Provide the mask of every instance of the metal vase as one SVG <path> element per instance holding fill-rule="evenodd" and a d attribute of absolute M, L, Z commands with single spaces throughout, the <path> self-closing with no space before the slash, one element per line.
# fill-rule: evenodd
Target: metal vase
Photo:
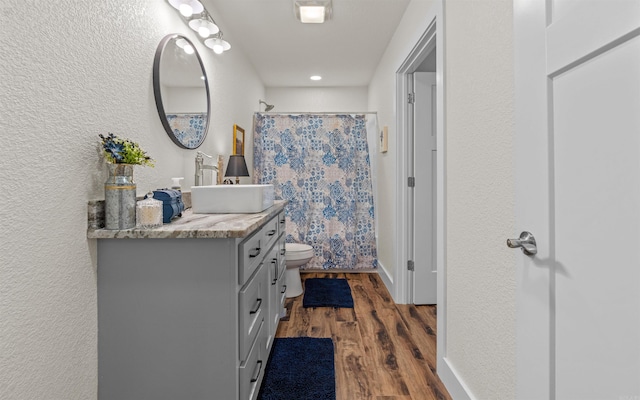
<path fill-rule="evenodd" d="M 105 184 L 105 229 L 127 229 L 134 228 L 136 224 L 136 185 L 133 179 L 133 165 L 129 164 L 108 164 L 109 176 Z"/>

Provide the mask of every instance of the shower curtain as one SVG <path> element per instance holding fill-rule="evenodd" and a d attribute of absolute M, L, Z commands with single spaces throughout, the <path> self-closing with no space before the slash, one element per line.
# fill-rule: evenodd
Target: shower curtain
<path fill-rule="evenodd" d="M 274 185 L 277 200 L 289 200 L 285 210 L 287 230 L 286 242 L 310 244 L 314 250 L 314 257 L 303 269 L 343 269 L 350 270 L 377 268 L 373 194 L 365 115 L 316 115 L 312 114 L 280 115 L 257 113 L 254 118 L 254 183 Z"/>

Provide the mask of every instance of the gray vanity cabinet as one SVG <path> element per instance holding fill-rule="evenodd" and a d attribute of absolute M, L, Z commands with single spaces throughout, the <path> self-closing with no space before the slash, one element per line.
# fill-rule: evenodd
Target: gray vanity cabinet
<path fill-rule="evenodd" d="M 190 238 L 98 239 L 98 400 L 158 400 L 167 399 L 254 400 L 257 396 L 279 319 L 283 315 L 284 287 L 284 212 L 275 215 L 247 237 L 218 239 L 204 238 Z"/>

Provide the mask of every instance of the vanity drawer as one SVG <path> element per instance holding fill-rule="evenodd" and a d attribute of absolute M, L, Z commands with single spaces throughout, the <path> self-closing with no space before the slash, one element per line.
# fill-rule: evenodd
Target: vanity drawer
<path fill-rule="evenodd" d="M 238 246 L 239 269 L 238 278 L 238 283 L 241 285 L 251 276 L 262 260 L 265 253 L 269 248 L 265 246 L 265 241 L 263 236 L 264 230 L 260 229 L 244 241 Z"/>
<path fill-rule="evenodd" d="M 286 237 L 286 223 L 285 212 L 283 211 L 281 212 L 280 212 L 276 218 L 278 221 L 278 234 L 284 234 Z"/>
<path fill-rule="evenodd" d="M 280 288 L 280 283 L 278 279 L 279 267 L 278 269 L 279 264 L 277 256 L 278 252 L 278 246 L 274 246 L 268 255 L 265 259 L 265 265 L 268 269 L 269 293 L 269 308 L 268 319 L 269 319 L 266 344 L 267 348 L 270 348 L 276 333 L 278 323 L 280 316 L 279 306 Z"/>
<path fill-rule="evenodd" d="M 266 249 L 270 248 L 278 237 L 278 218 L 273 218 L 262 227 L 265 246 Z"/>
<path fill-rule="evenodd" d="M 280 318 L 286 317 L 285 303 L 286 297 L 286 287 L 285 276 L 283 273 L 278 280 L 278 299 L 277 303 L 278 311 Z"/>
<path fill-rule="evenodd" d="M 273 246 L 267 255 L 264 260 L 264 264 L 270 269 L 270 274 L 271 278 L 270 280 L 270 284 L 274 285 L 278 279 L 279 273 L 279 262 L 278 253 L 279 249 L 278 246 Z"/>
<path fill-rule="evenodd" d="M 269 292 L 268 283 L 265 274 L 267 271 L 264 265 L 260 264 L 256 273 L 247 284 L 239 293 L 239 306 L 238 310 L 239 330 L 239 358 L 241 361 L 245 360 L 250 347 L 259 333 L 258 332 L 267 312 L 269 301 L 267 297 Z"/>
<path fill-rule="evenodd" d="M 239 388 L 240 400 L 254 400 L 257 398 L 263 377 L 268 355 L 263 344 L 264 338 L 263 334 L 259 334 L 253 343 L 251 350 L 245 362 L 241 363 L 239 369 Z M 264 321 L 260 326 L 258 330 L 260 333 L 264 328 Z"/>
<path fill-rule="evenodd" d="M 278 277 L 280 277 L 284 272 L 286 268 L 286 252 L 285 235 L 282 235 L 278 240 L 278 256 L 279 268 Z"/>

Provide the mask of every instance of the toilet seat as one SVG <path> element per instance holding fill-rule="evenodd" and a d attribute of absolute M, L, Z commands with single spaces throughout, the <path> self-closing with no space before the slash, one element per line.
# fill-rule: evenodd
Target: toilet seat
<path fill-rule="evenodd" d="M 313 247 L 309 245 L 305 244 L 295 243 L 285 243 L 286 255 L 286 260 L 299 260 L 313 257 Z"/>

